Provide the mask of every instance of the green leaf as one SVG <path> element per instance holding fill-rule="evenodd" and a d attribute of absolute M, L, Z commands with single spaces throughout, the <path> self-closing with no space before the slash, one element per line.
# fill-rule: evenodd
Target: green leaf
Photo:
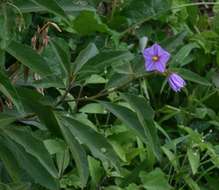
<path fill-rule="evenodd" d="M 158 146 L 153 143 L 156 143 L 157 145 L 157 142 L 153 142 L 153 140 L 151 140 L 151 134 L 149 133 L 146 134 L 145 132 L 145 128 L 143 127 L 139 121 L 137 116 L 134 112 L 127 108 L 123 106 L 117 105 L 116 104 L 107 102 L 99 101 L 102 105 L 116 116 L 128 127 L 146 144 L 151 147 L 155 156 L 159 159 L 160 159 L 159 150 L 157 147 Z"/>
<path fill-rule="evenodd" d="M 86 47 L 86 48 L 81 51 L 73 64 L 73 69 L 75 75 L 88 61 L 99 53 L 99 52 L 95 44 L 91 43 Z"/>
<path fill-rule="evenodd" d="M 79 110 L 80 112 L 85 113 L 100 114 L 105 114 L 107 113 L 103 106 L 101 104 L 97 103 L 89 103 L 91 104 L 87 104 Z"/>
<path fill-rule="evenodd" d="M 49 67 L 44 59 L 35 51 L 30 47 L 14 41 L 10 41 L 12 42 L 7 46 L 6 51 L 13 56 L 19 61 L 23 64 L 28 67 L 35 72 L 43 76 L 47 76 L 52 74 L 52 73 Z"/>
<path fill-rule="evenodd" d="M 170 52 L 174 52 L 179 46 L 184 45 L 183 41 L 187 35 L 188 32 L 186 30 L 182 32 L 181 32 L 176 35 L 172 36 L 168 38 L 164 38 L 166 39 L 164 40 L 160 43 L 161 45 L 162 46 Z"/>
<path fill-rule="evenodd" d="M 144 187 L 145 188 L 148 190 L 171 190 L 172 188 L 168 183 L 167 179 L 166 179 L 165 175 L 160 169 L 156 168 L 156 169 L 149 173 L 143 172 L 140 173 L 140 177 Z"/>
<path fill-rule="evenodd" d="M 198 84 L 200 84 L 206 86 L 210 86 L 212 85 L 209 81 L 195 73 L 189 70 L 180 68 L 181 69 L 172 69 L 172 70 L 177 72 L 186 80 L 197 83 Z"/>
<path fill-rule="evenodd" d="M 0 48 L 5 49 L 5 48 L 13 36 L 14 36 L 15 32 L 14 33 L 16 24 L 14 17 L 15 19 L 15 14 L 13 10 L 5 3 L 1 3 L 0 10 L 0 11 L 2 14 L 0 17 L 0 26 L 1 24 L 0 31 Z"/>
<path fill-rule="evenodd" d="M 53 154 L 60 153 L 66 150 L 67 148 L 67 146 L 63 140 L 59 139 L 46 139 L 48 140 L 44 140 L 43 142 L 45 146 L 51 155 Z"/>
<path fill-rule="evenodd" d="M 107 33 L 111 34 L 112 32 L 108 27 L 106 24 L 102 23 L 101 19 L 100 18 L 95 11 L 82 11 L 78 17 L 74 20 L 73 25 L 74 29 L 81 35 L 87 35 L 91 34 L 95 32 Z"/>
<path fill-rule="evenodd" d="M 81 73 L 83 73 L 86 77 L 90 74 L 102 73 L 107 67 L 111 66 L 115 63 L 121 62 L 124 61 L 129 61 L 133 59 L 133 54 L 128 51 L 105 51 L 107 52 L 102 52 L 97 55 L 88 61 L 86 65 L 81 69 Z"/>
<path fill-rule="evenodd" d="M 128 6 L 127 5 L 123 11 L 123 14 L 128 17 L 132 20 L 134 21 L 138 20 L 142 20 L 148 17 L 154 16 L 157 14 L 166 13 L 168 9 L 169 11 L 170 5 L 170 4 L 168 0 L 146 0 L 148 1 L 143 0 L 139 0 L 137 4 L 135 0 L 130 0 Z"/>
<path fill-rule="evenodd" d="M 121 97 L 126 100 L 126 102 L 130 104 L 132 108 L 136 111 L 138 118 L 144 128 L 145 134 L 146 135 L 149 147 L 151 148 L 153 152 L 157 157 L 159 159 L 161 159 L 160 154 L 160 147 L 159 140 L 156 127 L 154 123 L 154 111 L 147 101 L 142 97 L 137 96 L 129 94 L 121 94 Z"/>
<path fill-rule="evenodd" d="M 99 75 L 94 74 L 90 76 L 85 82 L 85 84 L 104 84 L 108 81 L 107 80 Z"/>
<path fill-rule="evenodd" d="M 44 8 L 48 11 L 52 13 L 65 19 L 67 18 L 65 13 L 64 11 L 57 2 L 56 0 L 45 0 L 47 1 L 43 0 L 29 0 L 36 4 L 43 8 Z"/>
<path fill-rule="evenodd" d="M 35 157 L 28 153 L 18 144 L 12 141 L 7 138 L 2 139 L 0 138 L 1 145 L 4 144 L 7 148 L 11 149 L 10 150 L 13 154 L 13 156 L 16 160 L 21 168 L 26 171 L 29 175 L 34 181 L 34 182 L 38 183 L 43 186 L 51 190 L 58 190 L 59 188 L 58 181 L 57 179 L 52 177 L 49 172 L 45 169 Z"/>
<path fill-rule="evenodd" d="M 11 190 L 29 190 L 30 188 L 30 184 L 28 183 L 24 184 L 18 183 L 15 183 L 7 185 L 10 186 Z"/>
<path fill-rule="evenodd" d="M 5 51 L 0 48 L 0 68 L 3 70 L 5 70 Z"/>
<path fill-rule="evenodd" d="M 3 113 L 0 113 L 0 124 L 1 122 L 0 128 L 3 127 L 4 127 L 14 122 L 15 120 L 16 122 L 16 117 L 14 116 Z"/>
<path fill-rule="evenodd" d="M 197 173 L 200 162 L 200 157 L 199 152 L 195 151 L 191 149 L 188 149 L 187 152 L 188 159 L 192 170 L 193 175 L 195 175 Z"/>
<path fill-rule="evenodd" d="M 10 150 L 2 137 L 0 137 L 1 146 L 0 147 L 0 159 L 3 163 L 8 173 L 14 182 L 19 181 L 20 181 L 22 172 L 23 172 L 20 167 L 18 163 L 13 154 L 13 151 Z"/>
<path fill-rule="evenodd" d="M 63 135 L 66 141 L 69 146 L 71 152 L 76 164 L 80 177 L 82 186 L 85 187 L 88 179 L 89 175 L 88 163 L 86 153 L 82 147 L 75 138 L 75 137 L 71 130 L 66 126 L 64 122 L 60 117 L 56 115 L 56 118 L 59 124 Z"/>
<path fill-rule="evenodd" d="M 172 65 L 177 66 L 181 66 L 185 65 L 185 61 L 188 56 L 193 49 L 198 48 L 198 45 L 195 43 L 190 43 L 182 47 L 172 59 L 171 62 L 173 63 Z M 169 65 L 171 66 L 171 64 Z"/>
<path fill-rule="evenodd" d="M 27 152 L 36 158 L 42 165 L 54 178 L 58 178 L 58 173 L 52 160 L 49 154 L 42 141 L 39 140 L 29 133 L 23 130 L 21 130 L 13 128 L 6 128 L 4 131 L 8 136 L 10 138 L 14 141 L 22 146 L 25 150 Z"/>
<path fill-rule="evenodd" d="M 62 79 L 61 77 L 57 75 L 52 75 L 54 76 L 45 77 L 39 80 L 34 81 L 30 84 L 29 85 L 37 88 L 53 88 L 51 87 L 58 88 L 65 88 L 65 85 L 63 81 L 63 77 Z M 28 84 L 28 82 L 26 83 Z"/>
<path fill-rule="evenodd" d="M 59 170 L 59 176 L 62 176 L 65 171 L 65 170 L 69 165 L 71 160 L 69 150 L 64 150 L 61 152 L 56 154 L 56 160 L 57 166 Z M 83 184 L 83 183 L 82 181 L 81 184 Z M 83 159 L 82 161 L 84 161 Z M 85 185 L 81 185 L 83 186 Z"/>
<path fill-rule="evenodd" d="M 184 178 L 186 182 L 190 188 L 192 190 L 201 190 L 198 185 L 192 178 L 187 176 L 187 177 Z"/>
<path fill-rule="evenodd" d="M 20 96 L 21 98 L 22 96 L 22 101 L 26 107 L 27 110 L 32 113 L 36 113 L 36 114 L 41 122 L 45 125 L 50 132 L 57 137 L 63 138 L 62 137 L 61 132 L 58 124 L 55 118 L 55 116 L 53 112 L 53 109 L 50 104 L 51 104 L 45 97 L 33 90 L 25 88 L 18 88 L 18 92 Z"/>
<path fill-rule="evenodd" d="M 84 144 L 89 147 L 89 148 L 94 156 L 104 161 L 110 161 L 118 170 L 120 161 L 117 155 L 112 147 L 104 136 L 98 133 L 90 127 L 74 119 L 65 117 L 65 118 L 62 119 L 62 122 L 64 122 L 64 125 L 68 127 L 68 128 L 74 136 L 78 138 Z"/>
<path fill-rule="evenodd" d="M 54 51 L 55 55 L 58 60 L 60 65 L 64 72 L 67 78 L 70 75 L 71 71 L 71 65 L 69 53 L 69 50 L 66 50 L 62 48 L 62 44 L 63 42 L 56 39 L 52 40 L 50 40 L 50 44 L 51 44 Z"/>
<path fill-rule="evenodd" d="M 23 112 L 24 110 L 20 97 L 17 92 L 13 85 L 12 85 L 10 81 L 6 75 L 0 71 L 0 91 L 8 98 L 13 102 L 16 107 L 18 111 Z"/>
<path fill-rule="evenodd" d="M 96 188 L 102 177 L 104 173 L 104 171 L 102 167 L 100 162 L 92 157 L 90 156 L 88 156 L 89 168 L 91 179 L 91 183 L 92 189 L 96 189 Z"/>
<path fill-rule="evenodd" d="M 73 13 L 74 14 L 78 12 L 87 10 L 88 11 L 94 11 L 96 10 L 92 7 L 87 5 L 83 5 L 77 4 L 71 1 L 72 0 L 65 1 L 61 0 L 57 0 L 57 2 L 62 9 L 67 13 L 65 14 L 69 14 Z M 13 2 L 19 9 L 22 13 L 40 12 L 44 12 L 47 11 L 47 8 L 43 6 L 39 6 L 39 5 L 32 2 L 33 1 L 21 0 L 14 0 Z"/>
<path fill-rule="evenodd" d="M 171 151 L 167 148 L 164 146 L 163 145 L 162 149 L 165 154 L 175 169 L 176 170 L 178 170 L 178 159 L 176 154 L 172 153 L 172 151 Z"/>

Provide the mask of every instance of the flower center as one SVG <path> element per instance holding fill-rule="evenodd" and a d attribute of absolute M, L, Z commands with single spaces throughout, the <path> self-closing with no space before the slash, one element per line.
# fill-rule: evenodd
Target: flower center
<path fill-rule="evenodd" d="M 153 56 L 152 59 L 154 62 L 158 61 L 159 59 L 159 57 L 157 56 Z"/>

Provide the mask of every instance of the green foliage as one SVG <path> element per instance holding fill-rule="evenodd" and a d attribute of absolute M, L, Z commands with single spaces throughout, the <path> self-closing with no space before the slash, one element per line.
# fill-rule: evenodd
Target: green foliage
<path fill-rule="evenodd" d="M 219 90 L 219 75 L 218 71 L 219 57 L 218 2 L 174 0 L 39 0 L 0 0 L 0 145 L 0 190 L 70 190 L 74 189 L 137 190 L 218 190 L 219 164 Z M 157 43 L 171 54 L 165 73 L 147 72 L 144 67 L 143 49 Z M 177 73 L 186 80 L 186 86 L 177 94 L 168 87 L 167 77 L 171 72 Z"/>

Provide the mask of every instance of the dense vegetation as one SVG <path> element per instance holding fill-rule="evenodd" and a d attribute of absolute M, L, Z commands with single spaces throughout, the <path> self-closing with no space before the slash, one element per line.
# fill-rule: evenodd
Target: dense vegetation
<path fill-rule="evenodd" d="M 100 190 L 219 190 L 219 46 L 219 1 L 165 0 L 0 0 L 0 190 L 70 190 L 77 189 Z"/>

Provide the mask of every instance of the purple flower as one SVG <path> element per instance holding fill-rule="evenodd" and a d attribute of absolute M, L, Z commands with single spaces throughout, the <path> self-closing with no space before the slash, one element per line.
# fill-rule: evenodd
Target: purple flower
<path fill-rule="evenodd" d="M 143 51 L 143 55 L 145 59 L 145 65 L 146 71 L 157 71 L 162 73 L 165 72 L 166 67 L 166 63 L 167 63 L 170 57 L 170 54 L 166 51 L 159 45 L 158 44 L 154 44 L 154 45 L 148 48 L 147 48 Z"/>
<path fill-rule="evenodd" d="M 186 83 L 182 77 L 175 73 L 171 73 L 173 74 L 170 74 L 168 78 L 168 82 L 171 88 L 176 92 L 182 91 L 181 90 L 186 84 Z"/>

